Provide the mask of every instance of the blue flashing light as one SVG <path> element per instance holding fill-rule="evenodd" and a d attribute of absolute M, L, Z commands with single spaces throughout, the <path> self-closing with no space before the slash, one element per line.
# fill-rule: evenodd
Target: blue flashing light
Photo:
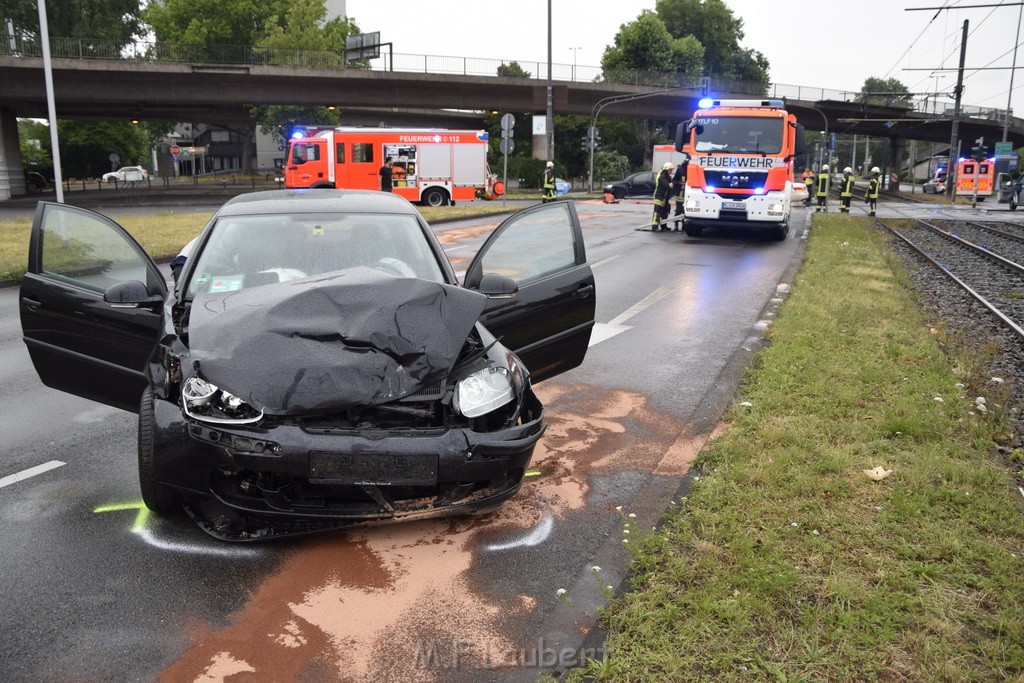
<path fill-rule="evenodd" d="M 759 195 L 764 194 L 766 188 L 762 187 L 758 187 L 755 189 L 755 193 Z"/>
<path fill-rule="evenodd" d="M 714 100 L 710 98 L 704 98 L 698 101 L 698 109 L 706 109 L 710 108 L 714 106 Z"/>
<path fill-rule="evenodd" d="M 958 162 L 962 162 L 966 160 L 966 158 L 962 157 L 961 156 L 958 160 Z"/>
<path fill-rule="evenodd" d="M 709 192 L 715 192 L 716 190 L 715 186 L 709 185 L 706 186 L 706 191 Z"/>
<path fill-rule="evenodd" d="M 292 133 L 291 138 L 294 139 L 298 139 L 303 137 L 304 136 L 302 131 L 296 130 L 296 131 Z"/>

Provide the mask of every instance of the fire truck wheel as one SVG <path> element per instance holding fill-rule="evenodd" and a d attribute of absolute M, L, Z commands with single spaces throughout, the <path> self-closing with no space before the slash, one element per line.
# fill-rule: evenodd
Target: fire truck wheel
<path fill-rule="evenodd" d="M 421 200 L 424 205 L 434 207 L 446 206 L 448 202 L 448 197 L 446 192 L 438 188 L 431 188 L 424 193 Z"/>
<path fill-rule="evenodd" d="M 780 226 L 773 231 L 772 238 L 777 241 L 783 241 L 788 238 L 789 228 L 788 224 Z"/>
<path fill-rule="evenodd" d="M 687 236 L 692 237 L 700 237 L 702 233 L 702 228 L 694 226 L 687 225 L 684 229 Z"/>

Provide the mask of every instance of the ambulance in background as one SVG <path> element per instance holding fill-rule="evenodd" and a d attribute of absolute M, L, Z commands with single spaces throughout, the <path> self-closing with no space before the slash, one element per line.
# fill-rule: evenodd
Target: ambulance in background
<path fill-rule="evenodd" d="M 994 158 L 984 160 L 979 162 L 970 158 L 960 158 L 957 164 L 955 195 L 974 197 L 975 185 L 977 185 L 977 196 L 979 201 L 983 201 L 985 197 L 991 196 L 994 192 L 995 184 L 995 170 L 996 164 Z"/>
<path fill-rule="evenodd" d="M 793 158 L 804 153 L 804 129 L 786 109 L 783 100 L 727 100 L 705 99 L 700 101 L 692 118 L 678 125 L 674 150 L 687 154 L 689 158 L 684 204 L 686 234 L 698 237 L 705 227 L 725 226 L 749 228 L 767 232 L 776 239 L 785 239 L 788 234 L 794 183 Z"/>
<path fill-rule="evenodd" d="M 285 187 L 290 188 L 319 188 L 380 189 L 380 169 L 388 158 L 393 159 L 393 192 L 411 201 L 430 206 L 442 206 L 476 198 L 493 199 L 504 193 L 504 185 L 490 172 L 487 162 L 488 132 L 480 130 L 413 129 L 340 127 L 307 137 L 301 135 L 290 140 L 285 166 Z"/>

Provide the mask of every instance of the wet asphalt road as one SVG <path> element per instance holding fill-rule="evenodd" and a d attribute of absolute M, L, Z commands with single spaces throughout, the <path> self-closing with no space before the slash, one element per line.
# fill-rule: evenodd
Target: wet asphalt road
<path fill-rule="evenodd" d="M 740 377 L 745 361 L 764 331 L 765 308 L 779 305 L 778 284 L 792 275 L 804 231 L 804 210 L 796 210 L 789 239 L 777 243 L 741 233 L 710 234 L 703 239 L 633 229 L 649 220 L 649 202 L 577 203 L 597 284 L 597 329 L 585 365 L 538 386 L 549 426 L 522 492 L 492 515 L 365 528 L 288 542 L 239 546 L 212 541 L 187 520 L 161 520 L 140 512 L 135 465 L 135 416 L 44 388 L 36 377 L 20 337 L 17 290 L 0 290 L 0 478 L 55 460 L 66 464 L 0 489 L 0 676 L 5 680 L 211 680 L 248 672 L 252 680 L 535 680 L 540 665 L 571 662 L 589 630 L 606 585 L 618 586 L 628 561 L 624 521 L 649 530 L 671 499 Z M 487 219 L 435 226 L 457 270 L 461 269 L 498 221 Z M 573 606 L 555 596 L 564 587 Z"/>

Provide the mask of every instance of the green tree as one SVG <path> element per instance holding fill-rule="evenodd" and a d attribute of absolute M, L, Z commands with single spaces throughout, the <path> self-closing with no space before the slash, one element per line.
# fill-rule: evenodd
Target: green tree
<path fill-rule="evenodd" d="M 105 122 L 58 120 L 61 159 L 64 177 L 97 177 L 111 169 L 113 163 L 108 159 L 111 153 L 117 154 L 119 159 L 115 166 L 136 165 L 148 165 L 152 145 L 167 133 L 170 128 L 163 124 L 132 124 L 128 122 Z"/>
<path fill-rule="evenodd" d="M 53 167 L 49 129 L 48 124 L 32 119 L 18 119 L 18 128 L 22 165 L 25 171 L 37 171 L 49 178 L 53 175 Z"/>
<path fill-rule="evenodd" d="M 530 78 L 532 74 L 524 69 L 517 61 L 512 61 L 508 63 L 502 63 L 497 69 L 497 76 L 504 77 L 511 77 Z"/>
<path fill-rule="evenodd" d="M 608 182 L 622 179 L 628 175 L 631 167 L 628 157 L 613 150 L 597 150 L 594 156 L 594 167 L 595 189 Z"/>
<path fill-rule="evenodd" d="M 159 42 L 212 46 L 220 45 L 253 46 L 266 35 L 266 22 L 271 17 L 285 17 L 290 0 L 219 0 L 213 3 L 206 0 L 163 0 L 159 2 L 149 2 L 142 15 L 151 27 L 156 38 Z"/>
<path fill-rule="evenodd" d="M 297 66 L 345 66 L 344 52 L 346 38 L 359 32 L 358 28 L 354 22 L 345 18 L 337 17 L 328 21 L 324 0 L 294 0 L 287 8 L 282 16 L 275 14 L 265 19 L 263 34 L 255 43 L 259 48 L 263 48 L 270 57 L 269 63 Z M 303 62 L 302 55 L 305 50 L 320 52 L 305 59 L 315 58 L 315 63 Z"/>
<path fill-rule="evenodd" d="M 869 77 L 865 81 L 857 98 L 858 102 L 882 106 L 907 107 L 912 106 L 912 96 L 907 86 L 894 77 L 887 78 Z"/>
<path fill-rule="evenodd" d="M 723 0 L 657 0 L 655 11 L 670 34 L 677 39 L 689 36 L 694 38 L 704 47 L 703 64 L 703 73 L 707 76 L 754 82 L 766 87 L 769 82 L 769 62 L 760 52 L 740 47 L 744 36 L 742 19 L 736 17 Z"/>
<path fill-rule="evenodd" d="M 602 60 L 602 68 L 609 80 L 614 80 L 616 74 L 629 71 L 676 72 L 683 76 L 695 76 L 700 74 L 703 66 L 704 48 L 696 39 L 689 37 L 674 39 L 658 16 L 646 9 L 631 23 L 622 25 L 614 38 L 614 44 L 606 48 Z"/>
<path fill-rule="evenodd" d="M 47 20 L 50 36 L 84 39 L 95 39 L 112 41 L 120 48 L 144 34 L 141 18 L 141 0 L 48 0 L 46 4 Z M 16 34 L 28 38 L 37 38 L 39 31 L 37 0 L 0 0 L 0 19 L 12 19 Z"/>

